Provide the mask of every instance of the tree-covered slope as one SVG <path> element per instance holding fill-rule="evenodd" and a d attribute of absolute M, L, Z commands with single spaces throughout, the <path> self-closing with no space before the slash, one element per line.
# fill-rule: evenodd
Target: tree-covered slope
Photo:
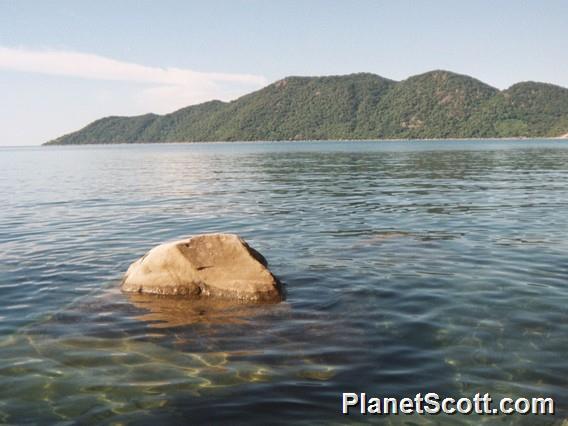
<path fill-rule="evenodd" d="M 568 130 L 568 89 L 549 84 L 530 82 L 522 82 L 514 85 L 499 93 L 481 106 L 472 119 L 474 127 L 480 130 L 478 135 L 482 137 L 557 136 L 565 134 Z"/>
<path fill-rule="evenodd" d="M 135 117 L 109 117 L 98 120 L 78 131 L 51 141 L 47 144 L 131 143 L 148 142 L 318 139 L 438 138 L 533 136 L 558 136 L 568 132 L 568 89 L 544 83 L 519 83 L 502 92 L 474 78 L 445 71 L 433 71 L 397 82 L 372 74 L 361 73 L 343 76 L 317 77 L 288 77 L 231 102 L 212 101 L 192 106 L 164 115 L 149 114 Z"/>
<path fill-rule="evenodd" d="M 369 112 L 373 111 L 380 99 L 392 86 L 395 82 L 370 74 L 355 74 L 343 77 L 289 77 L 279 81 L 257 92 L 244 96 L 228 105 L 221 115 L 221 120 L 211 138 L 217 140 L 263 140 L 302 139 L 351 138 L 358 122 L 368 120 Z"/>
<path fill-rule="evenodd" d="M 497 94 L 498 90 L 473 78 L 445 71 L 434 71 L 412 77 L 397 84 L 384 98 L 375 112 L 375 119 L 378 124 L 376 130 L 381 136 L 400 138 L 431 138 L 462 137 L 472 136 L 468 124 L 471 117 L 480 106 Z"/>

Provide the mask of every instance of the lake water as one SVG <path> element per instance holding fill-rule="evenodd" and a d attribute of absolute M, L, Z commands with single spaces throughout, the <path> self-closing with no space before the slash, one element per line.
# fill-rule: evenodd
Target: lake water
<path fill-rule="evenodd" d="M 14 148 L 0 148 L 0 423 L 15 424 L 245 424 L 380 422 L 391 424 L 560 424 L 568 413 L 568 141 L 513 141 L 233 143 Z M 277 305 L 246 305 L 122 295 L 117 288 L 127 266 L 159 242 L 204 232 L 238 232 L 267 258 L 272 270 L 286 285 L 286 301 Z M 548 396 L 556 398 L 556 416 L 431 416 L 341 416 L 341 392 L 365 392 L 373 396 L 412 397 L 421 391 L 459 398 L 487 392 L 494 398 Z"/>

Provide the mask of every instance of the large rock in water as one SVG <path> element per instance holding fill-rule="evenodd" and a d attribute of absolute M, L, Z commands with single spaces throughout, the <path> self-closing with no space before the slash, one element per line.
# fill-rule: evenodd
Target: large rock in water
<path fill-rule="evenodd" d="M 190 297 L 209 296 L 255 301 L 267 301 L 274 302 L 282 300 L 282 292 L 280 283 L 268 269 L 266 259 L 238 236 L 233 234 L 204 234 L 183 240 L 162 244 L 152 249 L 140 259 L 130 265 L 123 279 L 122 286 L 123 292 L 130 292 L 165 295 L 181 295 Z"/>

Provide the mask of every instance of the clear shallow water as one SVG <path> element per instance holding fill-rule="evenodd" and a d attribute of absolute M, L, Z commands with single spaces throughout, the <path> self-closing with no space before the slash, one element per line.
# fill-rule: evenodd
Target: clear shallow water
<path fill-rule="evenodd" d="M 552 424 L 568 417 L 568 142 L 555 141 L 444 142 L 254 143 L 21 148 L 0 148 L 0 301 L 0 424 L 150 423 L 303 423 L 386 422 L 396 424 L 476 424 L 481 423 Z M 122 295 L 116 288 L 127 265 L 159 242 L 197 233 L 220 231 L 239 233 L 266 256 L 274 273 L 286 283 L 287 301 L 273 306 L 246 306 Z M 553 417 L 377 417 L 340 416 L 340 393 L 353 391 L 380 396 L 404 397 L 431 390 L 452 398 L 488 392 L 494 397 L 554 396 L 559 413 Z"/>

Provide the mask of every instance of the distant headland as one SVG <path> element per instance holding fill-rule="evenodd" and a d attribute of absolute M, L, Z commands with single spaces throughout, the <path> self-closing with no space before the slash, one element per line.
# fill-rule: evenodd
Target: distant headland
<path fill-rule="evenodd" d="M 230 102 L 212 101 L 187 107 L 166 115 L 149 114 L 131 117 L 108 117 L 100 119 L 77 131 L 47 142 L 47 145 L 142 143 L 212 141 L 376 139 L 419 139 L 537 137 L 568 137 L 568 89 L 547 83 L 529 82 L 518 83 L 502 91 L 471 77 L 437 69 L 399 82 L 368 73 L 319 77 L 288 77 Z"/>

